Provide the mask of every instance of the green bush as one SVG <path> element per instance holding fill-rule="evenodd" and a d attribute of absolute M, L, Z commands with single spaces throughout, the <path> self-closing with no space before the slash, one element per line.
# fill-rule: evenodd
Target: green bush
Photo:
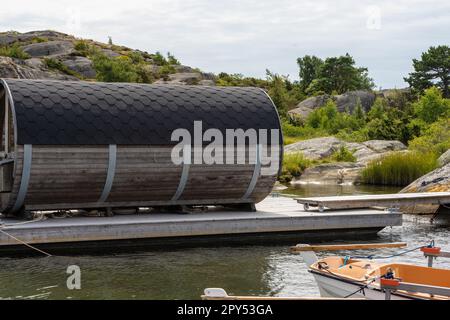
<path fill-rule="evenodd" d="M 409 144 L 409 149 L 416 151 L 420 153 L 426 153 L 431 152 L 438 156 L 446 151 L 450 148 L 450 118 L 444 117 L 435 122 L 425 129 L 423 131 L 422 135 L 413 139 Z"/>
<path fill-rule="evenodd" d="M 173 65 L 180 65 L 180 63 L 178 59 L 176 59 L 174 55 L 172 55 L 169 51 L 167 54 L 167 60 L 168 64 Z"/>
<path fill-rule="evenodd" d="M 155 64 L 159 66 L 163 66 L 168 64 L 168 62 L 166 58 L 158 51 L 152 57 L 154 64 Z"/>
<path fill-rule="evenodd" d="M 333 160 L 339 162 L 355 162 L 356 160 L 356 158 L 350 150 L 345 146 L 342 146 L 330 156 L 331 160 Z"/>
<path fill-rule="evenodd" d="M 408 153 L 393 153 L 371 162 L 368 165 L 362 172 L 362 181 L 367 184 L 376 184 L 385 185 L 404 186 L 433 170 L 437 167 L 437 159 L 435 153 L 430 153 L 426 154 L 414 152 L 410 152 Z"/>
<path fill-rule="evenodd" d="M 30 55 L 24 52 L 21 47 L 17 44 L 12 44 L 14 45 L 0 47 L 0 56 L 5 56 L 13 58 L 22 59 L 26 59 L 30 58 Z"/>
<path fill-rule="evenodd" d="M 168 80 L 168 75 L 171 74 L 175 73 L 176 71 L 174 67 L 175 66 L 169 65 L 164 65 L 160 67 L 158 71 L 158 76 L 164 79 L 164 80 Z"/>
<path fill-rule="evenodd" d="M 291 153 L 287 154 L 284 154 L 283 161 L 282 172 L 280 178 L 279 176 L 279 181 L 283 183 L 287 183 L 291 181 L 295 177 L 299 177 L 304 171 L 307 168 L 312 164 L 312 161 L 304 157 L 302 153 Z"/>
<path fill-rule="evenodd" d="M 133 63 L 137 64 L 144 63 L 144 58 L 142 54 L 140 52 L 136 51 L 132 51 L 127 54 L 127 55 L 132 61 Z"/>
<path fill-rule="evenodd" d="M 109 57 L 101 53 L 97 53 L 92 57 L 93 65 L 96 71 L 96 78 L 98 81 L 109 82 L 139 82 L 140 78 L 135 66 L 130 58 L 126 56 Z"/>

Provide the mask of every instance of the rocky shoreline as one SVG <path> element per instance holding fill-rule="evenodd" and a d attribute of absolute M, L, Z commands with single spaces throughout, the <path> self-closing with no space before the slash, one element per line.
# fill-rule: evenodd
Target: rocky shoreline
<path fill-rule="evenodd" d="M 352 184 L 361 182 L 361 172 L 369 162 L 393 152 L 408 152 L 407 148 L 402 142 L 394 140 L 372 140 L 360 143 L 352 142 L 346 142 L 334 137 L 324 137 L 322 138 L 316 138 L 302 141 L 285 146 L 284 150 L 286 154 L 300 153 L 306 158 L 310 160 L 322 160 L 328 158 L 342 147 L 346 148 L 351 152 L 355 158 L 356 162 L 334 162 L 318 164 L 306 169 L 300 177 L 292 180 L 291 184 L 303 184 L 307 183 L 326 184 Z"/>
<path fill-rule="evenodd" d="M 372 140 L 359 143 L 351 143 L 332 137 L 325 137 L 306 140 L 285 146 L 285 154 L 291 154 L 300 153 L 306 158 L 310 160 L 320 161 L 329 157 L 343 146 L 352 152 L 355 158 L 355 162 L 333 162 L 316 164 L 306 169 L 299 177 L 295 178 L 290 182 L 292 185 L 299 184 L 335 184 L 344 185 L 361 183 L 361 173 L 368 163 L 371 161 L 392 153 L 409 152 L 407 148 L 402 142 L 393 140 Z M 450 192 L 450 149 L 438 158 L 439 167 L 433 171 L 417 179 L 399 192 Z M 420 205 L 415 206 L 403 207 L 401 209 L 405 213 L 434 214 L 440 206 Z"/>

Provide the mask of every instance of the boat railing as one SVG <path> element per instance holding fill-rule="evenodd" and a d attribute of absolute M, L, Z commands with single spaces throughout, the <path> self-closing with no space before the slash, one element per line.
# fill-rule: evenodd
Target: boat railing
<path fill-rule="evenodd" d="M 391 300 L 391 293 L 395 291 L 403 291 L 419 293 L 425 294 L 429 294 L 433 296 L 439 295 L 440 296 L 446 296 L 446 297 L 450 296 L 450 288 L 444 287 L 427 285 L 412 283 L 403 282 L 397 279 L 380 279 L 380 288 L 385 291 L 385 300 Z"/>
<path fill-rule="evenodd" d="M 433 247 L 424 247 L 420 249 L 424 254 L 425 258 L 429 259 L 428 260 L 428 267 L 433 267 L 433 261 L 438 257 L 446 258 L 450 258 L 450 252 L 444 251 L 442 251 L 440 247 L 436 247 L 432 246 Z"/>

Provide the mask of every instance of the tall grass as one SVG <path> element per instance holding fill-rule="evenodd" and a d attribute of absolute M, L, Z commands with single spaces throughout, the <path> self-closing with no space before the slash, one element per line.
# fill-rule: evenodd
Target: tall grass
<path fill-rule="evenodd" d="M 371 162 L 368 165 L 362 172 L 362 179 L 363 183 L 370 184 L 390 185 L 399 186 L 403 186 L 407 185 L 418 178 L 433 170 L 437 167 L 437 159 L 435 153 L 423 154 L 415 152 L 410 152 L 408 153 L 393 153 Z"/>

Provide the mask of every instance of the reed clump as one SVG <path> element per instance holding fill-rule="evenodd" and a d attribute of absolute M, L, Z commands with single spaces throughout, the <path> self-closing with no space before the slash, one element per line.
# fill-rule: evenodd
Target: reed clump
<path fill-rule="evenodd" d="M 368 184 L 388 185 L 399 186 L 405 186 L 422 176 L 433 170 L 438 166 L 437 161 L 437 156 L 433 153 L 423 154 L 425 153 L 411 152 L 402 152 L 400 153 L 392 153 L 371 162 L 368 165 L 362 172 L 362 182 Z"/>

